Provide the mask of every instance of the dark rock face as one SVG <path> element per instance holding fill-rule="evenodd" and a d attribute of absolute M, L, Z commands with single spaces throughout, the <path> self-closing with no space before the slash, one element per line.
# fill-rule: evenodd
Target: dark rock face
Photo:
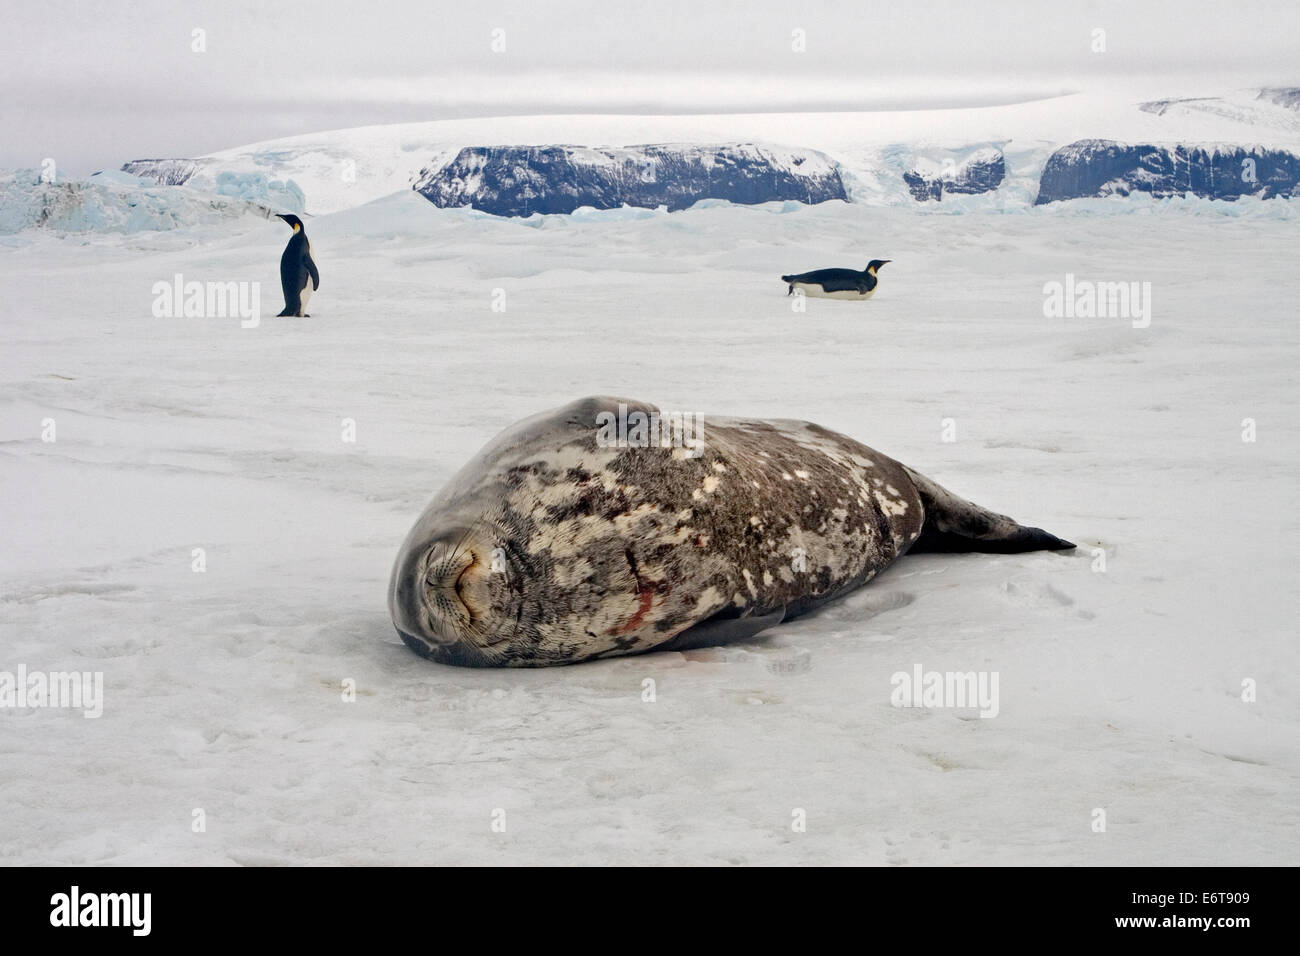
<path fill-rule="evenodd" d="M 997 190 L 1005 177 L 1005 160 L 1001 152 L 993 155 L 978 155 L 957 168 L 953 174 L 928 177 L 915 170 L 904 173 L 904 180 L 916 201 L 941 200 L 944 194 L 978 194 Z"/>
<path fill-rule="evenodd" d="M 1105 140 L 1082 140 L 1055 151 L 1044 167 L 1036 205 L 1069 199 L 1116 195 L 1127 196 L 1134 192 L 1147 192 L 1157 197 L 1186 196 L 1232 200 L 1248 194 L 1268 198 L 1300 195 L 1300 157 L 1285 150 L 1270 150 L 1229 145 L 1205 147 L 1190 145 L 1163 146 L 1122 144 Z"/>
<path fill-rule="evenodd" d="M 567 214 L 584 205 L 605 210 L 627 205 L 652 209 L 664 204 L 670 211 L 683 209 L 702 199 L 720 199 L 746 205 L 785 199 L 811 204 L 848 199 L 837 168 L 825 155 L 809 150 L 788 150 L 741 144 L 712 146 L 656 145 L 622 148 L 594 148 L 571 146 L 466 147 L 443 168 L 422 170 L 413 188 L 439 207 L 469 207 L 495 215 Z"/>
<path fill-rule="evenodd" d="M 190 159 L 143 159 L 125 163 L 121 168 L 122 171 L 152 181 L 158 185 L 184 185 L 194 174 L 199 164 Z"/>

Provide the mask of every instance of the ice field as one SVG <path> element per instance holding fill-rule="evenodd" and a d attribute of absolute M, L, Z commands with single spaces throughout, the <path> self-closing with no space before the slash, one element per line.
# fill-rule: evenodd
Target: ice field
<path fill-rule="evenodd" d="M 12 864 L 866 863 L 875 864 L 1295 864 L 1300 858 L 1296 504 L 1297 220 L 1289 202 L 1080 202 L 1013 213 L 843 204 L 726 206 L 505 220 L 433 207 L 409 190 L 307 221 L 322 282 L 305 319 L 279 319 L 278 259 L 289 231 L 251 216 L 155 233 L 10 236 L 0 247 L 0 528 L 0 667 L 104 673 L 103 717 L 50 708 L 0 709 L 0 860 Z M 587 394 L 615 394 L 708 414 L 806 418 L 868 443 L 973 501 L 1078 542 L 1073 554 L 908 556 L 849 598 L 742 645 L 533 671 L 473 671 L 425 663 L 399 643 L 384 606 L 389 568 L 404 534 L 433 493 L 483 443 L 516 419 Z M 914 668 L 999 674 L 999 714 L 891 706 L 891 675 Z M 174 277 L 261 283 L 262 319 L 154 317 L 151 288 Z M 1076 280 L 1150 283 L 1151 320 L 1044 316 L 1045 283 Z M 795 312 L 779 274 L 891 258 L 870 303 L 809 300 Z"/>

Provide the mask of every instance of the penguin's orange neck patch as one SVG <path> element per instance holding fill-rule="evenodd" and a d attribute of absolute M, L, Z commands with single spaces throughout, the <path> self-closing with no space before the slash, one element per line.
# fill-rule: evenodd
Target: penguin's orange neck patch
<path fill-rule="evenodd" d="M 292 228 L 294 233 L 296 233 L 300 231 L 301 227 L 299 224 L 294 224 Z"/>

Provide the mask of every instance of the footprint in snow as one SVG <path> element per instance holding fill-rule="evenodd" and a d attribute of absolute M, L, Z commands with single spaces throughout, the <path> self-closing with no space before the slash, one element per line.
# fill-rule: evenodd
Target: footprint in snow
<path fill-rule="evenodd" d="M 1065 612 L 1076 604 L 1074 599 L 1046 582 L 1028 581 L 1005 581 L 1001 586 L 1001 590 L 1012 603 L 1018 606 L 1040 610 Z M 1091 619 L 1095 616 L 1092 612 L 1076 608 L 1072 613 L 1082 619 Z"/>

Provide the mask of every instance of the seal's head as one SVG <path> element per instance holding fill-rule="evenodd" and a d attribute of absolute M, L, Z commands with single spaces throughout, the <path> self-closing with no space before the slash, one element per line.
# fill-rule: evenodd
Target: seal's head
<path fill-rule="evenodd" d="M 606 442 L 602 416 L 658 415 L 658 408 L 617 398 L 594 397 L 525 419 L 498 435 L 452 478 L 417 520 L 397 556 L 388 593 L 390 615 L 403 641 L 420 656 L 442 663 L 475 666 L 545 666 L 652 649 L 724 602 L 720 591 L 675 585 L 695 575 L 706 581 L 724 576 L 726 560 L 705 547 L 710 531 L 687 528 L 690 506 L 677 499 L 717 480 L 694 449 L 619 445 L 615 434 Z"/>
<path fill-rule="evenodd" d="M 401 638 L 417 655 L 440 662 L 473 666 L 500 665 L 508 648 L 528 643 L 528 635 L 520 633 L 528 589 L 528 562 L 515 546 L 508 528 L 498 527 L 498 522 L 480 519 L 459 528 L 454 521 L 426 528 L 424 521 L 413 530 L 396 559 L 389 591 L 389 610 Z"/>

